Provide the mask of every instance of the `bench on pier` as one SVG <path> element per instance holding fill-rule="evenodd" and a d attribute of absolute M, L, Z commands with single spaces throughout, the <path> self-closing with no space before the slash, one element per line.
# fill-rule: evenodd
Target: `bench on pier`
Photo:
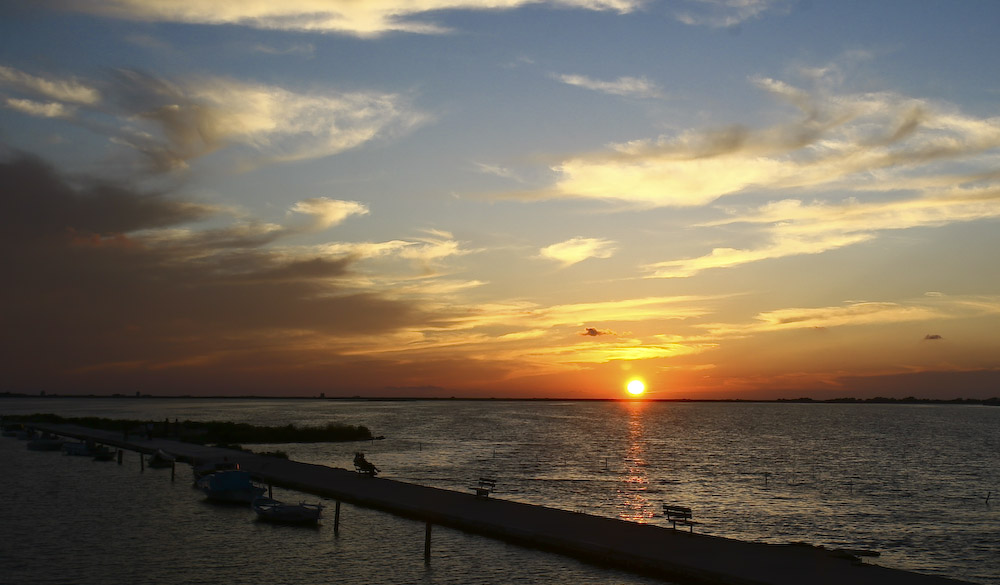
<path fill-rule="evenodd" d="M 496 480 L 492 478 L 484 477 L 480 477 L 477 486 L 469 488 L 474 491 L 477 498 L 488 498 L 490 493 L 495 490 Z"/>
<path fill-rule="evenodd" d="M 663 512 L 667 520 L 671 522 L 673 529 L 675 529 L 678 523 L 689 526 L 689 531 L 693 533 L 693 526 L 695 523 L 693 520 L 692 509 L 688 507 L 664 504 L 663 507 Z"/>

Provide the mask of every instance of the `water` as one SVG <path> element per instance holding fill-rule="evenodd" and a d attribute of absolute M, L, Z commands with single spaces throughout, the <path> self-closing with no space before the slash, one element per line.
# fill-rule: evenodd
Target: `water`
<path fill-rule="evenodd" d="M 337 444 L 258 445 L 255 450 L 283 449 L 295 460 L 349 468 L 354 451 L 362 449 L 387 478 L 467 492 L 481 474 L 499 478 L 497 497 L 642 522 L 665 524 L 659 509 L 665 502 L 693 507 L 699 533 L 765 542 L 806 542 L 817 545 L 881 551 L 877 564 L 1000 585 L 1000 409 L 988 407 L 920 405 L 553 402 L 114 399 L 59 399 L 3 399 L 2 413 L 54 412 L 61 415 L 151 419 L 229 420 L 259 424 L 364 424 L 386 440 Z M 23 443 L 4 438 L 0 448 L 4 472 L 0 487 L 18 510 L 4 525 L 31 537 L 0 540 L 0 559 L 36 559 L 17 563 L 11 581 L 40 583 L 75 582 L 256 582 L 313 583 L 334 578 L 345 583 L 650 583 L 655 581 L 438 527 L 434 529 L 431 565 L 423 564 L 423 524 L 345 505 L 341 533 L 334 537 L 329 521 L 314 531 L 257 524 L 248 510 L 208 506 L 189 485 L 186 468 L 175 484 L 159 469 L 139 473 L 135 454 L 123 466 L 24 450 Z M 274 495 L 292 500 L 319 498 L 285 492 Z"/>

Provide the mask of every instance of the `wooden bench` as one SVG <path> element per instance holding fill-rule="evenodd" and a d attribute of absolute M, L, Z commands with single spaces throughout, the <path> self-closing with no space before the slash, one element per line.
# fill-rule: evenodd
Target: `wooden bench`
<path fill-rule="evenodd" d="M 496 481 L 494 478 L 480 477 L 477 486 L 470 488 L 474 491 L 477 498 L 488 498 L 490 493 L 495 490 Z"/>
<path fill-rule="evenodd" d="M 689 507 L 663 504 L 663 511 L 667 520 L 671 522 L 673 528 L 676 529 L 676 524 L 688 525 L 690 532 L 693 532 L 693 526 L 695 523 L 692 518 L 692 509 Z"/>

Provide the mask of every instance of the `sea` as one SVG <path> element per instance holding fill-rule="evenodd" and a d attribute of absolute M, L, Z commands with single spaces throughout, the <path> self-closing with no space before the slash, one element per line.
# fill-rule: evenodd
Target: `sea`
<path fill-rule="evenodd" d="M 364 424 L 380 439 L 362 442 L 246 445 L 256 451 L 284 450 L 294 460 L 350 469 L 356 450 L 381 469 L 380 477 L 465 492 L 483 475 L 497 478 L 495 497 L 666 527 L 663 504 L 691 506 L 698 533 L 765 543 L 801 543 L 879 553 L 864 562 L 991 585 L 1000 585 L 1000 409 L 991 405 L 589 401 L 112 398 L 33 397 L 0 399 L 0 415 L 42 413 L 151 420 L 233 421 L 264 425 Z M 4 504 L 0 542 L 0 584 L 71 584 L 324 583 L 357 584 L 644 584 L 664 581 L 442 527 L 433 527 L 431 559 L 424 559 L 424 524 L 383 512 L 342 504 L 340 530 L 333 531 L 333 500 L 274 487 L 276 499 L 323 503 L 327 518 L 315 529 L 258 523 L 248 508 L 212 505 L 194 488 L 190 468 L 181 466 L 172 480 L 170 470 L 141 468 L 138 453 L 126 452 L 122 464 L 31 450 L 15 438 L 0 438 L 0 490 Z"/>

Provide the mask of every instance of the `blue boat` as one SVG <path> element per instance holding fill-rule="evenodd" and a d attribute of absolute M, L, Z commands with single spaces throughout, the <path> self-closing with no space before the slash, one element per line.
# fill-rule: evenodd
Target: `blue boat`
<path fill-rule="evenodd" d="M 253 482 L 250 474 L 244 471 L 235 470 L 217 472 L 204 476 L 197 481 L 196 486 L 203 491 L 210 500 L 234 503 L 249 504 L 256 498 L 263 495 L 265 488 Z"/>

